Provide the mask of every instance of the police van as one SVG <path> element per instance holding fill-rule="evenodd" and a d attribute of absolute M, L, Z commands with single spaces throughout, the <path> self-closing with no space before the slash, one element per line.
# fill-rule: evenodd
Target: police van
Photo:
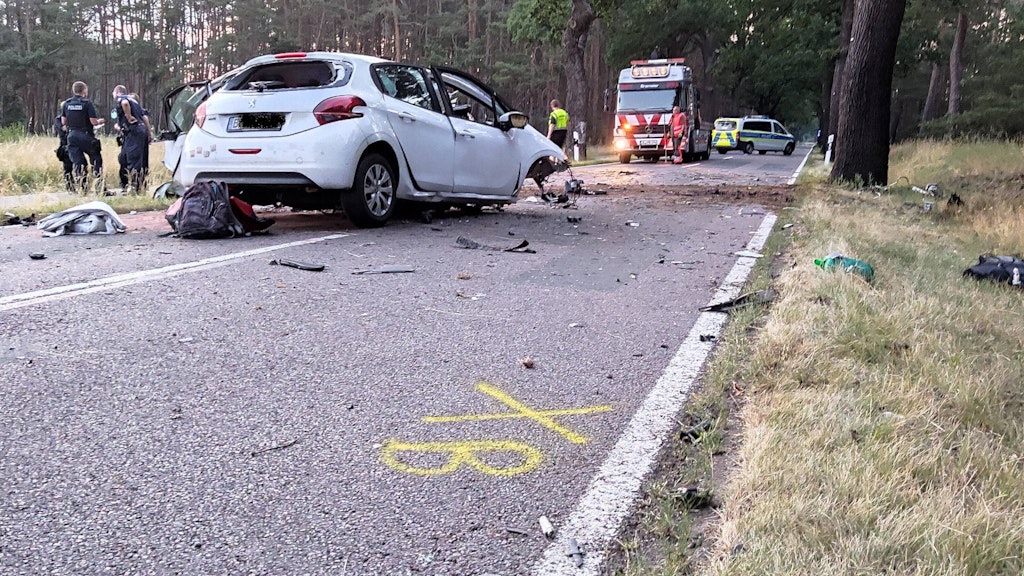
<path fill-rule="evenodd" d="M 747 116 L 740 118 L 726 117 L 718 118 L 715 122 L 711 138 L 712 144 L 722 155 L 731 150 L 741 150 L 746 154 L 752 154 L 755 150 L 762 155 L 770 151 L 782 152 L 785 156 L 791 155 L 795 148 L 795 139 L 781 123 L 766 116 Z"/>

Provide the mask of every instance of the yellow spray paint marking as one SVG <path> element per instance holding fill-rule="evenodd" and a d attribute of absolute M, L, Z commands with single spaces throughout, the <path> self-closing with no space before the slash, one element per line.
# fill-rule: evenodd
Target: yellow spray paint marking
<path fill-rule="evenodd" d="M 477 421 L 516 418 L 528 418 L 549 429 L 561 435 L 571 442 L 577 444 L 585 444 L 589 439 L 554 421 L 554 416 L 561 416 L 589 414 L 611 411 L 611 405 L 598 405 L 575 409 L 559 410 L 535 410 L 525 405 L 495 386 L 485 383 L 481 383 L 476 386 L 477 390 L 494 398 L 512 409 L 514 413 L 476 414 L 453 416 L 442 416 L 424 417 L 422 421 L 430 423 Z"/>
<path fill-rule="evenodd" d="M 389 439 L 382 448 L 381 458 L 384 463 L 397 470 L 415 475 L 439 475 L 453 472 L 463 466 L 468 466 L 484 474 L 502 476 L 511 476 L 528 472 L 538 467 L 543 460 L 543 454 L 537 449 L 526 444 L 510 441 L 474 441 L 407 443 Z M 439 467 L 429 468 L 412 465 L 402 461 L 400 457 L 400 453 L 411 453 L 447 455 L 447 460 Z M 492 466 L 479 458 L 487 453 L 498 455 L 503 453 L 520 456 L 521 463 L 505 467 Z"/>

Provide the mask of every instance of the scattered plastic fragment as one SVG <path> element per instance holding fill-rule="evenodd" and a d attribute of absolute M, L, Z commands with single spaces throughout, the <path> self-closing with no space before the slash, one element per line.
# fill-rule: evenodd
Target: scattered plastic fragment
<path fill-rule="evenodd" d="M 46 255 L 43 253 L 35 252 L 29 254 L 30 259 L 37 260 L 41 260 L 46 258 Z"/>
<path fill-rule="evenodd" d="M 712 426 L 711 421 L 705 420 L 681 432 L 680 437 L 684 442 L 691 443 L 695 443 L 700 439 L 702 435 L 710 430 Z"/>
<path fill-rule="evenodd" d="M 519 360 L 520 364 L 525 368 L 529 369 L 533 369 L 535 366 L 535 361 L 530 357 L 525 357 L 520 359 Z"/>
<path fill-rule="evenodd" d="M 529 253 L 536 253 L 536 251 L 529 248 L 529 242 L 525 240 L 515 246 L 508 248 L 503 248 L 484 245 L 471 239 L 459 235 L 456 241 L 456 246 L 465 249 L 479 249 L 508 252 Z"/>
<path fill-rule="evenodd" d="M 280 265 L 308 271 L 324 271 L 325 265 L 308 263 L 298 261 L 283 259 L 279 259 L 275 260 L 271 260 L 270 265 Z"/>
<path fill-rule="evenodd" d="M 355 275 L 378 274 L 405 273 L 411 273 L 417 271 L 413 267 L 405 265 L 386 265 L 373 269 L 366 269 L 356 270 L 351 273 Z"/>
<path fill-rule="evenodd" d="M 755 304 L 764 304 L 769 303 L 775 299 L 777 295 L 776 291 L 770 288 L 743 294 L 733 299 L 727 301 L 711 304 L 700 308 L 701 311 L 728 312 L 735 308 Z"/>
<path fill-rule="evenodd" d="M 584 563 L 584 557 L 585 553 L 580 549 L 576 540 L 572 538 L 569 538 L 567 544 L 568 551 L 566 556 L 573 559 L 575 562 L 576 567 L 582 567 Z"/>
<path fill-rule="evenodd" d="M 541 516 L 538 520 L 541 530 L 545 537 L 549 538 L 553 537 L 555 533 L 555 529 L 553 525 L 550 521 L 546 516 Z"/>

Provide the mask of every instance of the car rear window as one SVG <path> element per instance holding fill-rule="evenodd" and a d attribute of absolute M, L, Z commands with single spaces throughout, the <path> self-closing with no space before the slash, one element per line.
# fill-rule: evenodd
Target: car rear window
<path fill-rule="evenodd" d="M 254 90 L 261 91 L 345 85 L 351 77 L 351 67 L 343 63 L 318 60 L 319 61 L 298 61 L 276 62 L 255 66 L 248 70 L 243 71 L 225 86 L 224 90 Z"/>
<path fill-rule="evenodd" d="M 727 131 L 736 129 L 736 122 L 729 120 L 717 120 L 715 123 L 715 130 Z"/>

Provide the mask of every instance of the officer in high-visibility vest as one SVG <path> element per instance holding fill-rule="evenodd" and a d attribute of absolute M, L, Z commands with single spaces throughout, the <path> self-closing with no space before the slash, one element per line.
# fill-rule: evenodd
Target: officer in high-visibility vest
<path fill-rule="evenodd" d="M 561 106 L 560 102 L 556 99 L 550 102 L 551 112 L 549 118 L 549 128 L 547 136 L 553 142 L 560 147 L 564 147 L 567 135 L 569 123 L 569 115 Z"/>

